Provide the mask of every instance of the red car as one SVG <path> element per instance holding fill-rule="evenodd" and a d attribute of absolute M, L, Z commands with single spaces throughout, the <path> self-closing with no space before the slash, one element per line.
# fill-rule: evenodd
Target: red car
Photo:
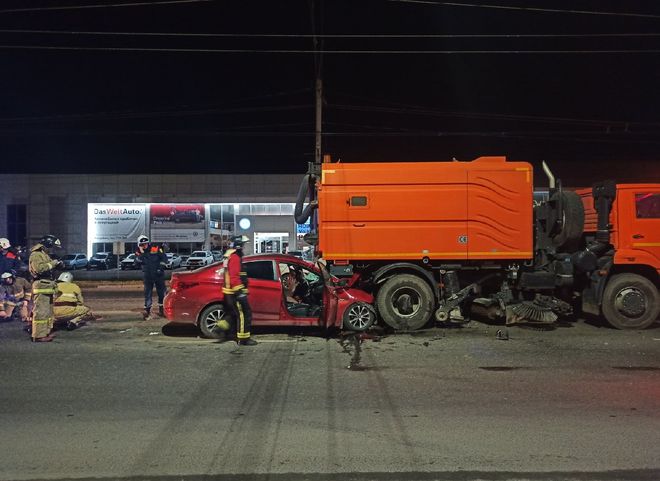
<path fill-rule="evenodd" d="M 361 290 L 347 287 L 335 278 L 331 277 L 321 264 L 315 265 L 296 257 L 282 254 L 263 254 L 243 257 L 243 269 L 249 277 L 249 301 L 252 309 L 254 326 L 316 326 L 361 331 L 368 329 L 375 321 L 375 311 L 372 306 L 373 296 Z M 197 325 L 205 337 L 217 338 L 213 330 L 217 320 L 224 316 L 222 287 L 223 283 L 223 268 L 221 263 L 215 263 L 190 272 L 177 272 L 172 274 L 170 290 L 165 299 L 164 308 L 167 319 L 174 323 L 188 323 Z"/>

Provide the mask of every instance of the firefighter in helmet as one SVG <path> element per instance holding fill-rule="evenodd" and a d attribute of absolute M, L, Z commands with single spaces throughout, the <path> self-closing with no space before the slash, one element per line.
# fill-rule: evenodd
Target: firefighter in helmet
<path fill-rule="evenodd" d="M 25 279 L 21 277 L 17 277 L 15 271 L 1 273 L 0 277 L 2 281 L 0 284 L 0 310 L 4 310 L 5 316 L 0 311 L 0 317 L 9 317 L 16 316 L 25 322 L 29 321 L 29 311 L 28 307 L 32 294 L 31 284 Z"/>
<path fill-rule="evenodd" d="M 143 317 L 146 321 L 151 319 L 152 296 L 154 285 L 156 289 L 158 298 L 158 313 L 160 317 L 165 317 L 163 306 L 166 288 L 165 285 L 164 274 L 167 264 L 167 257 L 162 247 L 155 244 L 151 244 L 149 238 L 145 235 L 138 236 L 138 249 L 135 254 L 136 261 L 142 266 L 144 287 L 144 306 Z"/>
<path fill-rule="evenodd" d="M 91 309 L 84 305 L 84 301 L 80 287 L 73 282 L 73 275 L 68 272 L 62 272 L 58 278 L 57 283 L 57 295 L 54 301 L 54 318 L 55 322 L 65 326 L 67 330 L 73 330 L 85 324 L 86 321 L 92 319 Z"/>
<path fill-rule="evenodd" d="M 11 247 L 10 241 L 6 238 L 0 238 L 0 274 L 5 273 L 3 272 L 19 271 L 21 263 L 15 251 Z"/>
<path fill-rule="evenodd" d="M 252 346 L 258 343 L 250 336 L 252 314 L 248 299 L 248 281 L 246 273 L 242 271 L 243 246 L 249 239 L 246 235 L 234 236 L 233 243 L 233 248 L 226 251 L 224 255 L 223 265 L 224 271 L 224 283 L 223 290 L 225 311 L 230 320 L 231 331 L 236 333 L 236 339 L 239 345 Z M 219 322 L 217 327 L 222 330 L 226 325 Z"/>
<path fill-rule="evenodd" d="M 52 235 L 45 235 L 36 245 L 32 247 L 29 259 L 29 270 L 34 280 L 32 287 L 33 301 L 32 324 L 31 334 L 33 342 L 47 342 L 52 340 L 51 332 L 53 327 L 53 297 L 57 290 L 57 285 L 54 281 L 54 270 L 63 266 L 62 261 L 52 259 L 47 250 L 62 247 L 61 242 L 58 238 Z"/>

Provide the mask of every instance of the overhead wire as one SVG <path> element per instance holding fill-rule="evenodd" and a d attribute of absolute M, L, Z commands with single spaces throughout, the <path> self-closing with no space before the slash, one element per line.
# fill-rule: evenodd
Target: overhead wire
<path fill-rule="evenodd" d="M 0 14 L 5 13 L 21 13 L 47 11 L 70 10 L 108 8 L 135 7 L 160 5 L 177 4 L 207 3 L 216 1 L 214 0 L 154 0 L 152 1 L 148 1 L 124 3 L 103 4 L 83 5 L 58 6 L 54 7 L 33 7 L 11 8 L 0 9 Z"/>
<path fill-rule="evenodd" d="M 347 50 L 330 50 L 288 49 L 225 49 L 203 48 L 159 48 L 137 47 L 90 47 L 68 46 L 30 45 L 20 45 L 2 44 L 0 49 L 9 50 L 84 51 L 129 52 L 180 53 L 230 53 L 281 54 L 320 54 L 369 55 L 435 55 L 446 54 L 450 55 L 475 54 L 481 55 L 494 54 L 656 54 L 660 53 L 660 49 L 601 49 L 563 50 L 559 49 L 545 50 L 432 50 L 364 50 L 359 49 Z"/>
<path fill-rule="evenodd" d="M 612 16 L 626 17 L 647 18 L 660 19 L 660 15 L 629 12 L 615 12 L 586 10 L 564 9 L 558 9 L 535 7 L 529 7 L 505 5 L 482 4 L 478 4 L 462 2 L 448 2 L 429 0 L 386 0 L 392 3 L 401 3 L 431 5 L 450 7 L 462 7 L 491 9 L 545 13 L 553 13 L 572 14 L 589 15 Z"/>
<path fill-rule="evenodd" d="M 660 32 L 600 33 L 570 33 L 566 34 L 560 33 L 536 34 L 315 34 L 271 34 L 249 33 L 211 33 L 179 32 L 150 32 L 104 31 L 54 30 L 32 29 L 0 29 L 0 33 L 13 34 L 76 35 L 104 36 L 167 37 L 218 38 L 263 38 L 312 39 L 316 38 L 323 39 L 352 39 L 356 38 L 379 39 L 415 39 L 488 38 L 594 38 L 649 37 L 660 37 Z"/>

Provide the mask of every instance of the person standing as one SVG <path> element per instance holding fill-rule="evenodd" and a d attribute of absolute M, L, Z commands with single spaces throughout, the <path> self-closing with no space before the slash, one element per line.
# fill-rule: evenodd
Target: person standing
<path fill-rule="evenodd" d="M 167 257 L 163 250 L 159 245 L 151 244 L 149 238 L 145 235 L 138 236 L 138 249 L 135 254 L 136 262 L 142 266 L 144 287 L 144 307 L 143 316 L 144 320 L 151 320 L 152 297 L 154 285 L 156 289 L 158 298 L 158 313 L 160 317 L 165 317 L 163 306 L 166 288 L 165 287 L 164 274 L 167 264 Z"/>
<path fill-rule="evenodd" d="M 68 272 L 62 272 L 58 278 L 57 285 L 58 292 L 54 302 L 54 319 L 56 323 L 66 323 L 66 330 L 73 330 L 85 324 L 86 320 L 92 318 L 91 309 L 84 305 L 84 299 L 80 287 L 73 282 L 73 275 Z"/>
<path fill-rule="evenodd" d="M 242 269 L 243 244 L 249 240 L 248 236 L 243 235 L 234 237 L 233 242 L 233 248 L 226 251 L 223 263 L 224 273 L 224 284 L 223 288 L 225 313 L 231 318 L 230 325 L 230 330 L 236 333 L 237 341 L 239 345 L 251 346 L 258 344 L 254 339 L 251 339 L 251 325 L 252 315 L 250 306 L 248 301 L 247 274 Z"/>
<path fill-rule="evenodd" d="M 19 259 L 16 253 L 11 250 L 11 245 L 10 241 L 6 238 L 0 238 L 0 274 L 7 272 L 16 271 L 17 273 L 20 269 L 21 264 Z"/>
<path fill-rule="evenodd" d="M 33 342 L 47 342 L 52 341 L 53 317 L 53 297 L 57 290 L 57 286 L 53 279 L 55 269 L 64 265 L 61 261 L 52 259 L 48 253 L 48 249 L 61 248 L 61 241 L 53 235 L 45 235 L 36 245 L 32 247 L 29 259 L 29 270 L 34 280 L 32 286 L 33 304 L 31 338 Z"/>

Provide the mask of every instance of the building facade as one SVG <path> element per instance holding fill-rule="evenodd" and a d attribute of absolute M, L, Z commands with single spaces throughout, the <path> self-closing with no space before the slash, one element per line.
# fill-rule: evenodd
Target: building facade
<path fill-rule="evenodd" d="M 61 238 L 67 253 L 80 252 L 88 255 L 106 250 L 120 255 L 133 249 L 138 234 L 146 233 L 156 241 L 167 243 L 172 251 L 188 254 L 195 249 L 220 249 L 234 233 L 245 233 L 251 236 L 251 252 L 260 252 L 293 250 L 294 240 L 299 239 L 301 230 L 293 221 L 293 206 L 301 178 L 296 175 L 175 175 L 155 174 L 145 175 L 67 174 L 0 174 L 0 237 L 8 237 L 14 245 L 31 245 L 48 232 Z M 111 234 L 122 223 L 130 223 L 132 218 L 136 227 L 128 234 Z"/>

